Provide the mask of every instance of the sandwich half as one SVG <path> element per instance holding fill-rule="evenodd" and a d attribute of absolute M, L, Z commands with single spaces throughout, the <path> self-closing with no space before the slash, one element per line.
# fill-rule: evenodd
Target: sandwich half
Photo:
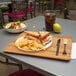
<path fill-rule="evenodd" d="M 42 42 L 44 45 L 52 41 L 52 37 L 49 32 L 45 31 L 40 31 L 39 33 L 37 32 L 29 31 L 25 31 L 25 37 L 30 38 L 28 39 L 39 40 L 39 42 L 41 37 Z"/>

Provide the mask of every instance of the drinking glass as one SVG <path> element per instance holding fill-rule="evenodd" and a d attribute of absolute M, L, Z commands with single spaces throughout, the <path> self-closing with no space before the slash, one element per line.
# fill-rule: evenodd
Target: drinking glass
<path fill-rule="evenodd" d="M 44 13 L 45 21 L 45 25 L 46 31 L 50 31 L 48 32 L 53 31 L 53 25 L 55 22 L 56 15 L 54 10 L 46 10 Z"/>

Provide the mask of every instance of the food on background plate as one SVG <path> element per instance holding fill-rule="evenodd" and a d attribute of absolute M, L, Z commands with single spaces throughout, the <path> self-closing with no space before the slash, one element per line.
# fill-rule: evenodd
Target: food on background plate
<path fill-rule="evenodd" d="M 24 28 L 28 25 L 27 24 L 23 22 L 18 21 L 16 22 L 11 22 L 4 25 L 3 26 L 4 28 L 9 29 L 19 29 Z"/>
<path fill-rule="evenodd" d="M 25 38 L 21 39 L 17 42 L 15 44 L 16 46 L 26 50 L 36 50 L 41 49 L 45 50 L 45 46 L 40 43 L 40 41 L 28 39 L 29 38 Z"/>
<path fill-rule="evenodd" d="M 39 32 L 28 31 L 24 31 L 25 33 L 25 37 L 27 37 L 27 38 L 35 40 L 40 41 L 39 34 L 40 32 L 42 42 L 44 45 L 47 44 L 52 41 L 52 37 L 49 32 L 45 31 L 41 31 L 38 33 Z"/>

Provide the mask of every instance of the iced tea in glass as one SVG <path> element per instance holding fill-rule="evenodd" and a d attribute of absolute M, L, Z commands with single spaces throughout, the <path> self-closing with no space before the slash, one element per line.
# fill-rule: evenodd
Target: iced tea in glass
<path fill-rule="evenodd" d="M 55 18 L 56 16 L 55 11 L 49 10 L 47 10 L 44 12 L 45 22 L 46 31 L 50 31 L 48 32 L 53 31 L 53 25 L 55 22 Z"/>

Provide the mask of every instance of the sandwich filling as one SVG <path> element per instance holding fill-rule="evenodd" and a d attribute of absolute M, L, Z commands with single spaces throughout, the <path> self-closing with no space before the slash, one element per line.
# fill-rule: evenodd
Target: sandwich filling
<path fill-rule="evenodd" d="M 40 31 L 42 43 L 45 45 L 52 41 L 52 37 L 49 33 L 49 32 L 44 31 Z M 25 37 L 29 38 L 30 39 L 36 40 L 40 40 L 39 35 L 37 32 L 25 31 Z"/>

